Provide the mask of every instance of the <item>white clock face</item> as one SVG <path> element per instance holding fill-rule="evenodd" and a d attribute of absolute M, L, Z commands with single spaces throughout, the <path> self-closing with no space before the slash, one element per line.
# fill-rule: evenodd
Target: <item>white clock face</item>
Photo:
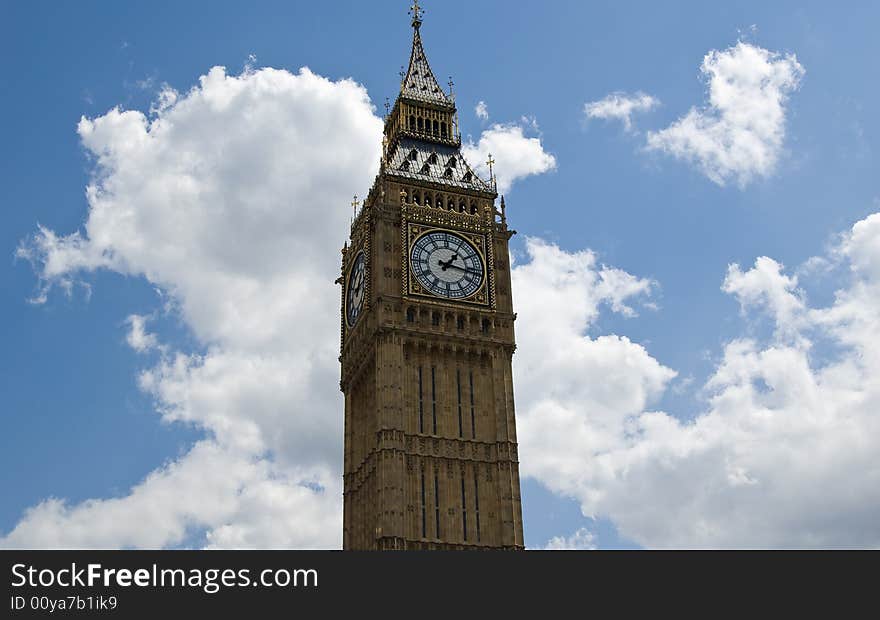
<path fill-rule="evenodd" d="M 356 257 L 349 273 L 346 297 L 346 318 L 347 322 L 350 327 L 355 324 L 364 305 L 365 293 L 365 257 L 362 250 Z"/>
<path fill-rule="evenodd" d="M 483 283 L 484 269 L 482 258 L 473 244 L 460 235 L 446 231 L 433 231 L 420 236 L 413 245 L 410 254 L 410 262 L 413 275 L 423 288 L 437 296 L 453 299 L 465 299 L 477 292 Z"/>

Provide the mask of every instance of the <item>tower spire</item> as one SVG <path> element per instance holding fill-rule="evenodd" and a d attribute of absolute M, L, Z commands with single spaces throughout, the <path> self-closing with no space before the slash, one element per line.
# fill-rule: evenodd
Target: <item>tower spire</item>
<path fill-rule="evenodd" d="M 423 9 L 419 5 L 418 0 L 413 0 L 413 4 L 410 8 L 409 13 L 412 17 L 412 27 L 417 30 L 420 26 L 422 22 Z"/>
<path fill-rule="evenodd" d="M 447 93 L 440 85 L 427 60 L 420 30 L 424 13 L 419 0 L 411 0 L 410 12 L 413 30 L 411 54 L 407 68 L 401 67 L 400 93 L 385 120 L 382 168 L 389 175 L 475 191 L 487 195 L 498 193 L 494 181 L 486 182 L 469 165 L 461 152 L 461 138 L 455 101 L 454 83 L 450 76 Z"/>
<path fill-rule="evenodd" d="M 402 75 L 401 94 L 418 100 L 447 105 L 451 105 L 451 100 L 441 89 L 427 60 L 421 38 L 420 28 L 424 11 L 419 4 L 418 0 L 414 0 L 409 12 L 412 16 L 413 38 L 411 55 L 408 70 Z"/>

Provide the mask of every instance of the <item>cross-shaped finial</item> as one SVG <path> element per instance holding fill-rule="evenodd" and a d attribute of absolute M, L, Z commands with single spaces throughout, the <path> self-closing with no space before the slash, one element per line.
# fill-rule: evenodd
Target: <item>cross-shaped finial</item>
<path fill-rule="evenodd" d="M 386 97 L 385 100 L 385 113 L 387 117 L 390 111 L 390 102 L 388 97 Z"/>
<path fill-rule="evenodd" d="M 401 79 L 402 82 L 405 77 L 406 73 L 403 65 L 401 65 L 399 73 L 399 75 Z"/>
<path fill-rule="evenodd" d="M 356 215 L 357 211 L 357 207 L 360 205 L 357 195 L 354 195 L 351 205 L 353 209 L 353 215 L 357 216 Z"/>
<path fill-rule="evenodd" d="M 418 0 L 413 0 L 413 4 L 410 8 L 409 14 L 412 15 L 412 25 L 417 28 L 421 23 L 421 18 L 424 12 L 424 11 L 419 5 Z"/>
<path fill-rule="evenodd" d="M 490 153 L 488 157 L 487 164 L 489 168 L 490 174 L 490 178 L 494 180 L 493 165 L 494 167 L 495 161 Z"/>

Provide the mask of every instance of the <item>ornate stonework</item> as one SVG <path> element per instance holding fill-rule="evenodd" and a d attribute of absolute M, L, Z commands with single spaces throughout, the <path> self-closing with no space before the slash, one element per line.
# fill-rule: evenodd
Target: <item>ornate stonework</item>
<path fill-rule="evenodd" d="M 400 95 L 386 118 L 381 169 L 351 228 L 350 240 L 342 252 L 341 384 L 345 397 L 344 549 L 523 549 L 523 538 L 511 361 L 515 349 L 508 244 L 511 235 L 502 211 L 497 211 L 494 179 L 481 180 L 462 156 L 454 96 L 439 88 L 422 49 L 420 13 L 416 4 L 412 23 L 414 34 L 409 70 L 403 75 Z M 366 282 L 351 281 L 352 264 L 363 251 Z M 361 299 L 361 285 L 364 299 L 357 312 L 347 312 L 346 300 Z M 413 248 L 417 240 L 432 232 L 438 240 Z"/>

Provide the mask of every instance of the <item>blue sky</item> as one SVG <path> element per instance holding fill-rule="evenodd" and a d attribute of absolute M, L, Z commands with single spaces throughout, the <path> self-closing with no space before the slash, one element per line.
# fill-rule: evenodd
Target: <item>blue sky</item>
<path fill-rule="evenodd" d="M 525 241 L 535 236 L 569 254 L 590 249 L 598 262 L 651 282 L 649 295 L 631 294 L 635 316 L 613 311 L 607 298 L 582 331 L 593 339 L 612 334 L 626 337 L 676 373 L 645 407 L 687 421 L 712 409 L 704 386 L 719 369 L 727 343 L 748 337 L 763 342 L 761 350 L 780 349 L 781 322 L 762 319 L 749 300 L 775 298 L 768 292 L 722 291 L 729 265 L 737 263 L 745 273 L 760 255 L 771 257 L 799 279 L 796 292 L 814 309 L 832 307 L 835 291 L 848 290 L 855 255 L 838 244 L 854 225 L 880 209 L 877 144 L 880 124 L 875 113 L 880 87 L 872 72 L 880 47 L 875 31 L 880 8 L 872 3 L 692 3 L 556 2 L 521 8 L 504 2 L 428 3 L 423 32 L 428 57 L 438 78 L 453 75 L 465 140 L 475 144 L 495 124 L 521 127 L 555 158 L 555 169 L 516 180 L 506 202 L 518 261 L 538 260 Z M 126 343 L 129 315 L 151 315 L 150 329 L 169 350 L 206 354 L 216 342 L 200 334 L 188 314 L 161 309 L 174 295 L 154 279 L 116 268 L 79 270 L 70 295 L 54 285 L 42 304 L 29 302 L 40 291 L 38 273 L 15 252 L 41 225 L 64 236 L 83 228 L 89 209 L 84 190 L 97 166 L 94 152 L 84 147 L 76 128 L 82 116 L 95 120 L 115 107 L 147 113 L 165 84 L 185 95 L 212 66 L 225 66 L 229 75 L 270 66 L 295 72 L 304 67 L 331 80 L 349 77 L 364 86 L 379 114 L 385 98 L 397 95 L 399 66 L 408 60 L 411 36 L 405 3 L 73 3 L 3 2 L 1 23 L 4 66 L 2 174 L 4 224 L 0 230 L 0 245 L 6 252 L 0 311 L 8 340 L 0 355 L 3 401 L 1 535 L 14 529 L 27 509 L 52 496 L 74 506 L 90 498 L 123 497 L 153 469 L 182 457 L 205 432 L 198 423 L 160 420 L 154 395 L 138 386 L 138 374 L 160 362 L 162 351 L 140 355 Z M 708 86 L 699 69 L 707 52 L 728 50 L 740 40 L 784 58 L 793 53 L 804 72 L 784 103 L 784 135 L 774 169 L 743 184 L 717 184 L 687 160 L 646 148 L 646 136 L 672 125 L 692 108 L 705 109 Z M 523 480 L 526 544 L 533 548 L 586 527 L 599 547 L 735 545 L 737 538 L 704 539 L 666 538 L 649 528 L 651 505 L 637 519 L 620 503 L 594 503 L 595 521 L 580 514 L 587 494 L 578 480 L 549 490 L 550 467 Z M 661 103 L 633 117 L 632 131 L 613 119 L 586 118 L 583 106 L 614 93 L 648 93 Z M 757 545 L 877 545 L 876 529 L 853 541 L 816 534 L 803 523 L 805 538 L 747 541 Z M 815 371 L 843 345 L 814 325 L 804 331 L 813 341 L 808 357 Z M 800 268 L 812 256 L 849 259 L 817 274 Z M 367 192 L 360 177 L 338 179 L 341 196 Z M 202 545 L 203 526 L 195 525 L 170 545 Z M 488 106 L 489 119 L 479 119 L 473 110 L 480 100 Z M 842 465 L 831 459 L 825 473 L 844 476 Z M 840 523 L 859 513 L 858 506 L 841 509 Z M 335 261 L 339 247 L 330 244 L 325 250 Z M 607 497 L 627 491 L 608 486 Z"/>

